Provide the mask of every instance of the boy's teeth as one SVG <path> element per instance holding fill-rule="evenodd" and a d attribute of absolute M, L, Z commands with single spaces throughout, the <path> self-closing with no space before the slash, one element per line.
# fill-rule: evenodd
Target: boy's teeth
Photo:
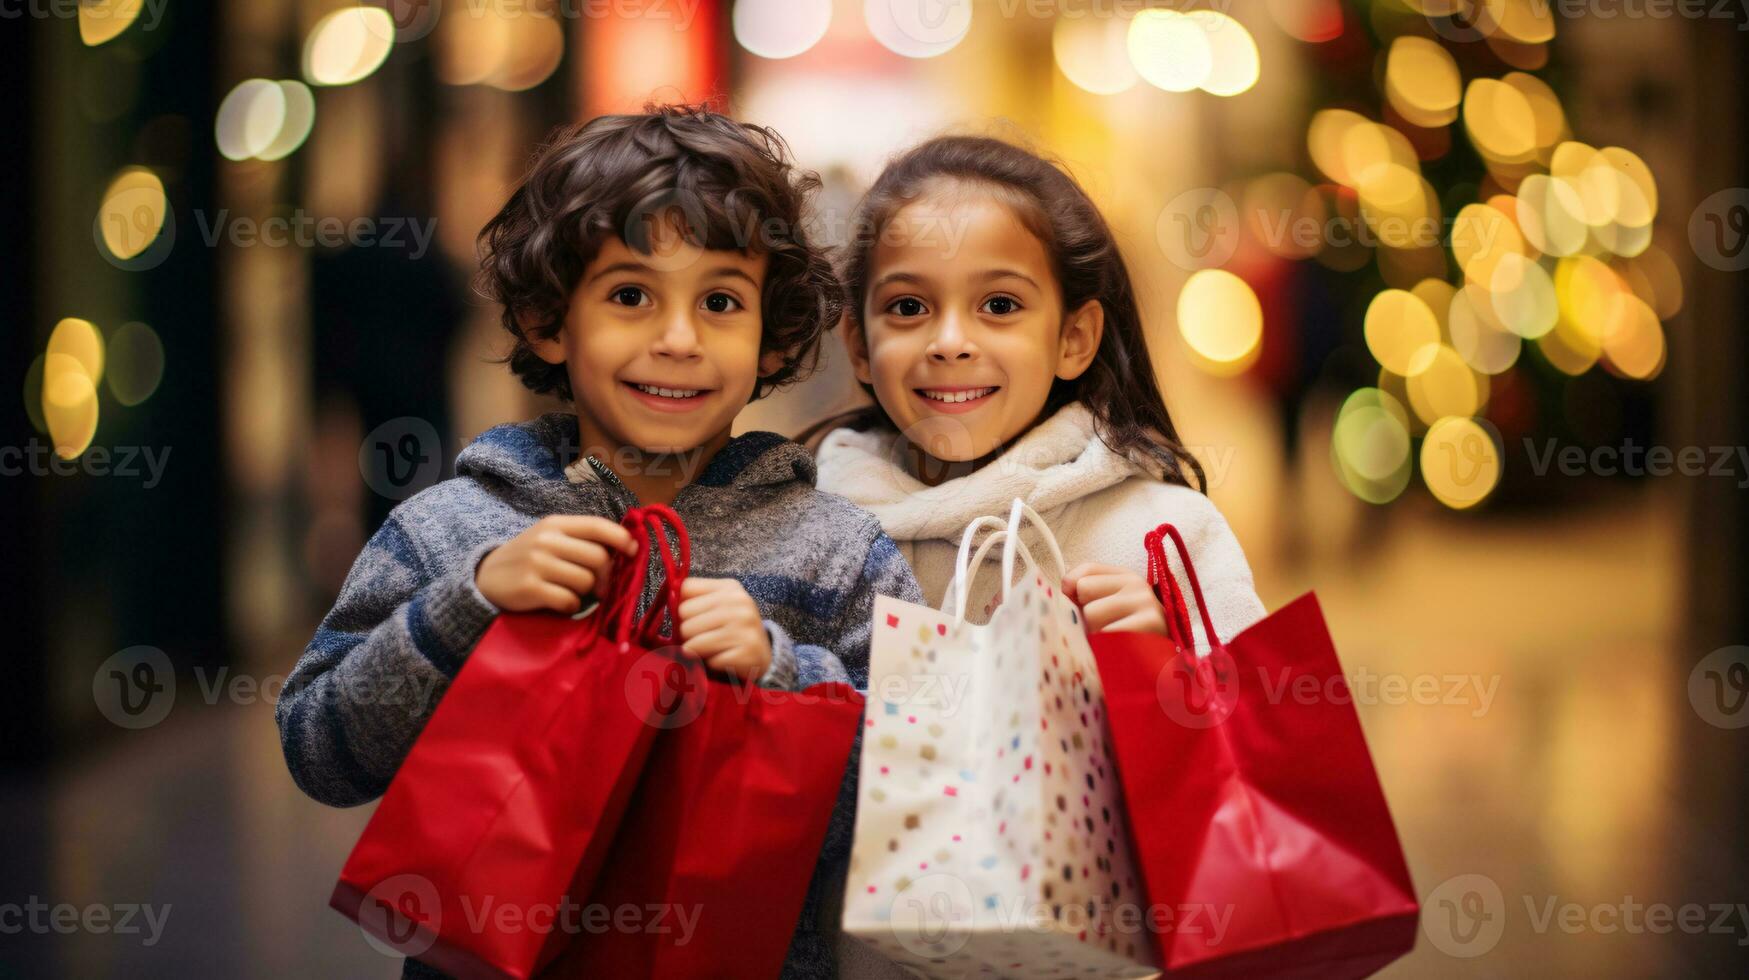
<path fill-rule="evenodd" d="M 700 395 L 702 390 L 684 389 L 674 389 L 634 383 L 635 387 L 642 391 L 663 397 L 678 398 L 688 398 Z"/>
<path fill-rule="evenodd" d="M 994 391 L 994 387 L 983 388 L 954 392 L 946 392 L 923 389 L 922 393 L 925 397 L 935 400 L 951 403 L 963 402 L 984 396 Z"/>

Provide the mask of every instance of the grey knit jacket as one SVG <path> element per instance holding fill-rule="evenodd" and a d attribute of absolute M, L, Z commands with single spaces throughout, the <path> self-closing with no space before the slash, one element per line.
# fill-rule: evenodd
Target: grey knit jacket
<path fill-rule="evenodd" d="M 288 677 L 275 711 L 286 761 L 296 784 L 319 802 L 335 806 L 359 805 L 382 795 L 439 699 L 498 610 L 474 587 L 475 568 L 485 554 L 548 514 L 596 515 L 618 520 L 636 501 L 622 486 L 602 481 L 578 462 L 576 416 L 557 412 L 531 421 L 494 427 L 461 451 L 455 475 L 397 505 L 352 566 L 335 603 Z M 866 691 L 873 602 L 878 593 L 921 602 L 914 575 L 874 518 L 841 498 L 815 489 L 815 464 L 806 449 L 771 432 L 749 432 L 731 440 L 676 497 L 673 506 L 690 533 L 694 576 L 737 579 L 760 606 L 772 644 L 774 662 L 758 683 L 792 690 L 835 679 Z M 834 976 L 835 915 L 849 863 L 861 727 L 785 963 L 783 977 Z M 404 977 L 443 976 L 410 959 Z M 646 588 L 640 611 L 654 598 L 659 571 Z"/>

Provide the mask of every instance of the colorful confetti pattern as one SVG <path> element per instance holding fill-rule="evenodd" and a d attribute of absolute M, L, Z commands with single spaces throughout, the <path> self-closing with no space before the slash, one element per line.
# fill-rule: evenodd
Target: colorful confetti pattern
<path fill-rule="evenodd" d="M 887 597 L 877 599 L 855 837 L 843 919 L 845 930 L 926 977 L 1139 977 L 1157 974 L 1148 933 L 1135 927 L 1144 904 L 1131 861 L 1118 781 L 1112 767 L 1103 695 L 1077 608 L 1031 566 L 987 624 L 954 624 L 952 615 Z M 1129 905 L 1126 930 L 1112 914 L 1116 905 Z"/>

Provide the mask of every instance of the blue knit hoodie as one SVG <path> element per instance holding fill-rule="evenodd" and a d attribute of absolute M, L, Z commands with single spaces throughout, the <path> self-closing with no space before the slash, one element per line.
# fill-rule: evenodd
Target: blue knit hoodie
<path fill-rule="evenodd" d="M 462 451 L 455 475 L 399 504 L 356 559 L 334 604 L 289 676 L 275 713 L 288 766 L 297 785 L 317 800 L 336 807 L 362 804 L 381 796 L 449 683 L 498 610 L 474 587 L 475 568 L 485 554 L 548 514 L 595 515 L 617 520 L 636 502 L 625 488 L 599 480 L 578 458 L 576 416 L 554 412 L 531 421 L 494 427 Z M 790 690 L 837 679 L 866 691 L 873 602 L 878 593 L 921 602 L 914 575 L 875 519 L 842 498 L 815 489 L 815 464 L 806 449 L 771 432 L 750 432 L 732 439 L 672 503 L 691 536 L 694 576 L 738 579 L 761 608 L 772 644 L 774 662 L 758 683 Z M 783 977 L 833 977 L 837 922 L 825 922 L 843 886 L 854 820 L 860 731 L 785 964 Z M 404 977 L 443 976 L 409 959 Z M 658 583 L 651 580 L 639 608 L 648 608 Z"/>

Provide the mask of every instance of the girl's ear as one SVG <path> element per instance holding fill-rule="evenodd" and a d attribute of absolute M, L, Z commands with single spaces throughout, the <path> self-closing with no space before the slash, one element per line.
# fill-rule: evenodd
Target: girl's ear
<path fill-rule="evenodd" d="M 869 366 L 870 360 L 866 336 L 847 313 L 840 321 L 840 328 L 844 339 L 844 343 L 856 377 L 859 382 L 866 384 L 873 384 L 872 373 Z"/>
<path fill-rule="evenodd" d="M 520 312 L 517 316 L 517 322 L 523 339 L 528 346 L 540 359 L 549 364 L 563 364 L 566 360 L 566 352 L 563 337 L 563 325 L 550 336 L 542 337 L 540 329 L 543 325 L 539 318 L 530 313 Z"/>
<path fill-rule="evenodd" d="M 786 352 L 778 350 L 769 350 L 761 355 L 758 366 L 758 373 L 761 378 L 768 377 L 782 369 L 788 357 Z"/>
<path fill-rule="evenodd" d="M 1072 380 L 1080 376 L 1090 365 L 1099 348 L 1103 333 L 1104 319 L 1103 305 L 1096 299 L 1091 299 L 1066 317 L 1059 340 L 1058 364 L 1056 376 L 1064 380 Z"/>

